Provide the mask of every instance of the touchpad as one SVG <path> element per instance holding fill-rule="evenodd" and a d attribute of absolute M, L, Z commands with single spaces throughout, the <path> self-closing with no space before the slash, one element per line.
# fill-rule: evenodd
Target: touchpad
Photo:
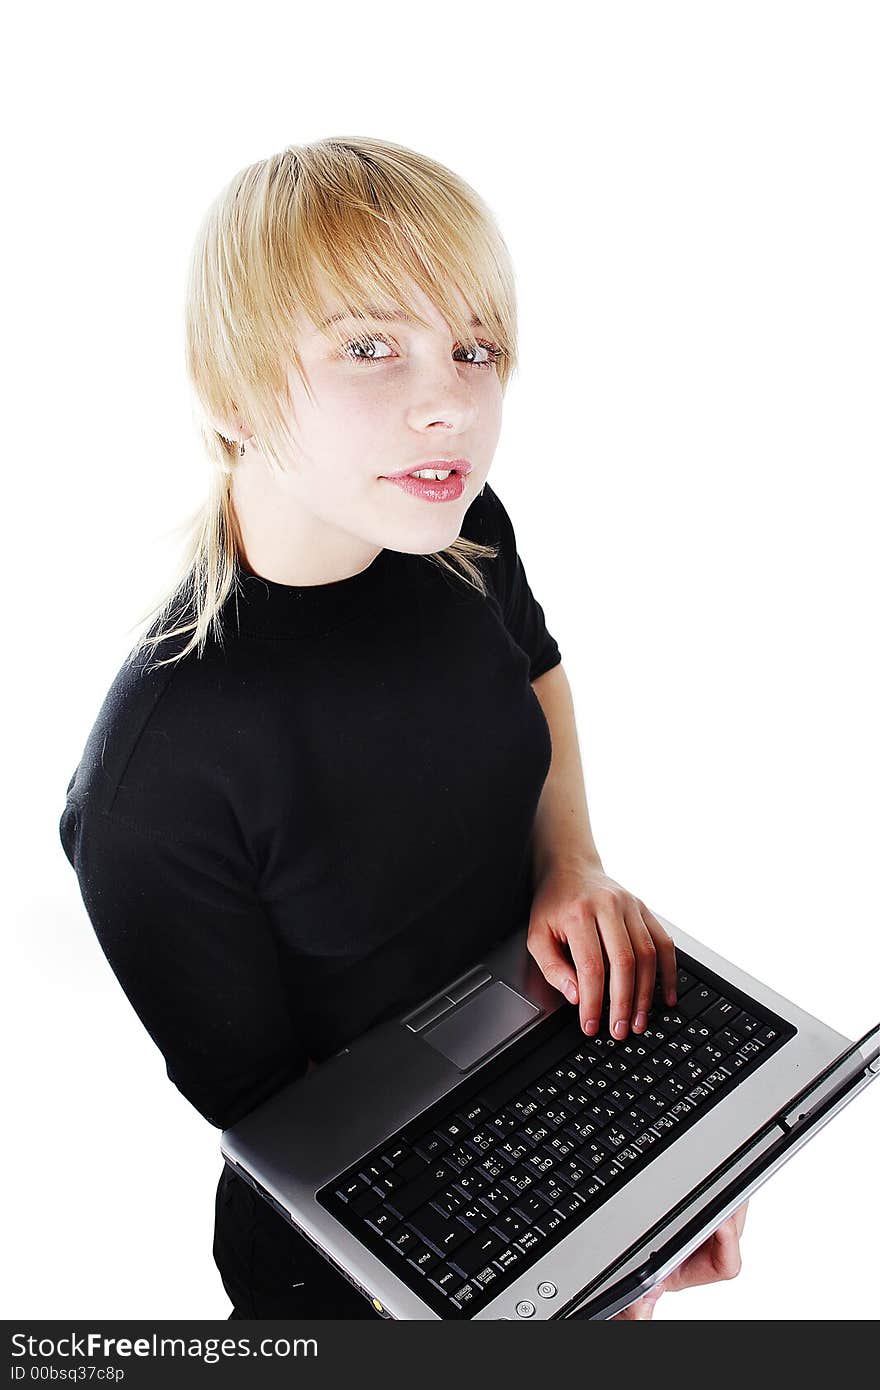
<path fill-rule="evenodd" d="M 461 1069 L 466 1069 L 497 1047 L 535 1017 L 540 1010 L 499 980 L 479 992 L 452 1014 L 423 1030 L 419 1036 L 428 1042 Z"/>

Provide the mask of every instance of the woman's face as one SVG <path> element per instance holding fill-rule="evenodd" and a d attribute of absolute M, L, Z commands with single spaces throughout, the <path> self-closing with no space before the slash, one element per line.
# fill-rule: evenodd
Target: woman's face
<path fill-rule="evenodd" d="M 299 330 L 298 347 L 314 399 L 310 400 L 294 367 L 288 373 L 296 451 L 285 488 L 320 523 L 372 544 L 373 548 L 424 554 L 440 551 L 458 537 L 464 514 L 486 480 L 501 429 L 502 391 L 487 330 L 474 326 L 474 338 L 488 345 L 475 351 L 458 346 L 437 308 L 411 283 L 413 302 L 431 328 L 398 318 L 339 319 L 333 329 L 346 335 L 341 347 L 308 321 Z M 434 461 L 464 459 L 471 465 L 460 498 L 435 502 L 412 495 L 387 480 L 387 475 Z M 327 317 L 340 307 L 325 297 Z M 378 307 L 399 315 L 399 306 L 389 303 Z"/>

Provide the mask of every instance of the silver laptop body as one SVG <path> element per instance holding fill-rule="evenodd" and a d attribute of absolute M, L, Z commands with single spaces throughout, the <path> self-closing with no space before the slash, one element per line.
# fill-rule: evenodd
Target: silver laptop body
<path fill-rule="evenodd" d="M 341 1196 L 345 1177 L 392 1148 L 397 1135 L 406 1140 L 430 1128 L 435 1113 L 463 1109 L 456 1097 L 475 1098 L 515 1055 L 518 1068 L 557 1026 L 576 1027 L 577 1011 L 544 979 L 526 947 L 527 926 L 519 927 L 449 985 L 414 1008 L 369 1030 L 312 1072 L 283 1088 L 220 1137 L 224 1159 L 387 1317 L 402 1319 L 501 1319 L 610 1318 L 671 1271 L 788 1158 L 875 1078 L 880 1068 L 880 1024 L 854 1043 L 660 917 L 685 968 L 688 958 L 715 992 L 768 1023 L 778 1035 L 754 1069 L 732 1076 L 673 1133 L 663 1133 L 656 1152 L 644 1153 L 583 1217 L 570 1216 L 542 1248 L 523 1251 L 510 1267 L 487 1266 L 476 1298 L 447 1286 L 444 1292 L 391 1243 L 348 1212 Z M 593 1041 L 577 1029 L 576 1038 L 588 1046 Z M 639 1041 L 632 1033 L 619 1046 Z"/>

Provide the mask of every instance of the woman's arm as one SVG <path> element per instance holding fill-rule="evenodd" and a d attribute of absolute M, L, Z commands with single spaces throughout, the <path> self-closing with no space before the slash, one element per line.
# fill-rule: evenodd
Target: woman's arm
<path fill-rule="evenodd" d="M 536 877 L 541 877 L 551 865 L 569 864 L 579 868 L 588 867 L 603 870 L 591 831 L 571 690 L 566 673 L 560 663 L 532 681 L 532 686 L 549 726 L 553 748 L 551 766 L 541 794 L 533 826 L 532 851 Z"/>

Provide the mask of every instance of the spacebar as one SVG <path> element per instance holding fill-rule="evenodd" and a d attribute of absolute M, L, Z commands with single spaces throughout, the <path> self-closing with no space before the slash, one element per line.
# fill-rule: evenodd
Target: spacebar
<path fill-rule="evenodd" d="M 555 1032 L 552 1037 L 527 1054 L 522 1060 L 504 1072 L 493 1082 L 479 1092 L 475 1100 L 483 1100 L 490 1109 L 495 1110 L 512 1100 L 527 1086 L 538 1079 L 555 1063 L 574 1049 L 584 1037 L 576 1013 L 571 1020 Z"/>

